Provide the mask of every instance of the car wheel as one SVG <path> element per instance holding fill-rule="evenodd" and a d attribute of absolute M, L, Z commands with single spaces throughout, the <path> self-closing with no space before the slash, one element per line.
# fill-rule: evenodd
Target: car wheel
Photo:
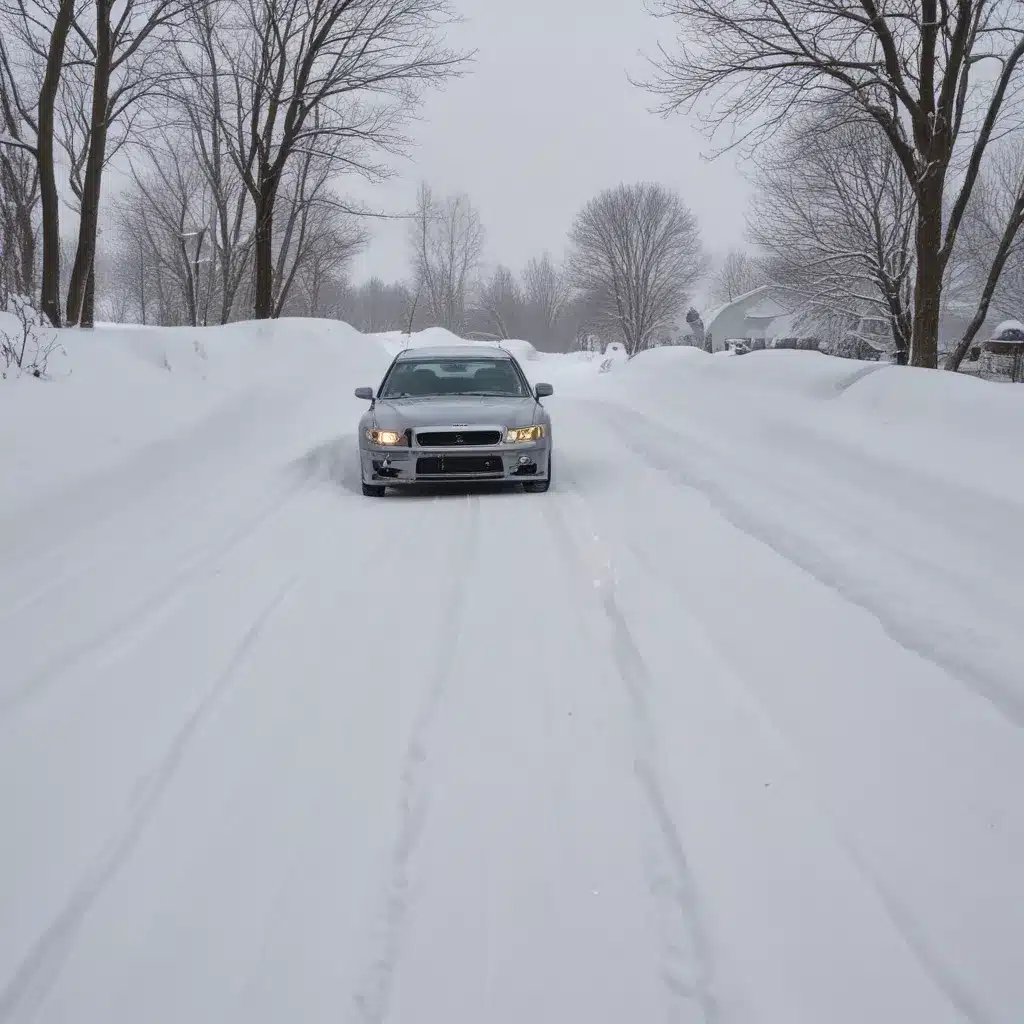
<path fill-rule="evenodd" d="M 549 453 L 548 475 L 547 479 L 540 481 L 530 481 L 524 483 L 524 491 L 528 493 L 544 493 L 548 491 L 550 486 L 553 472 L 552 458 Z"/>
<path fill-rule="evenodd" d="M 369 497 L 383 497 L 387 487 L 380 485 L 373 485 L 362 482 L 362 495 Z"/>

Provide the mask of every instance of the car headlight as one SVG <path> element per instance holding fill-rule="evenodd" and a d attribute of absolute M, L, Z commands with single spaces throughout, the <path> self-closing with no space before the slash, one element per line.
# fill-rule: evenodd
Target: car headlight
<path fill-rule="evenodd" d="M 527 427 L 519 428 L 507 428 L 505 439 L 507 443 L 517 443 L 535 441 L 544 437 L 545 433 L 545 426 L 538 424 Z"/>
<path fill-rule="evenodd" d="M 405 439 L 404 435 L 398 432 L 390 430 L 384 430 L 376 428 L 371 428 L 366 430 L 366 437 L 372 444 L 386 446 L 390 446 L 401 445 L 405 443 Z"/>

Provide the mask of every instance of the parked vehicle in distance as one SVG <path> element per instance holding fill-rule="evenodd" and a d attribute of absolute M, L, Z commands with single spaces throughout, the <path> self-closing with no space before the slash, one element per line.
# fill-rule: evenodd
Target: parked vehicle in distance
<path fill-rule="evenodd" d="M 356 388 L 355 395 L 371 403 L 360 420 L 358 435 L 363 495 L 382 496 L 388 487 L 460 481 L 501 481 L 522 483 L 526 491 L 547 492 L 552 478 L 552 441 L 550 416 L 540 400 L 554 393 L 550 384 L 539 383 L 532 388 L 516 358 L 505 349 L 469 345 L 438 348 L 407 348 L 396 356 L 376 392 L 370 387 Z"/>

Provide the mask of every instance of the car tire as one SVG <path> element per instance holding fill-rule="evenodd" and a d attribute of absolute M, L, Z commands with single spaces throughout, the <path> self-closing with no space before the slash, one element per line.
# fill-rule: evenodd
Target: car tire
<path fill-rule="evenodd" d="M 387 487 L 380 485 L 373 485 L 362 482 L 362 495 L 369 497 L 383 497 Z"/>
<path fill-rule="evenodd" d="M 548 491 L 550 487 L 553 471 L 552 458 L 549 453 L 548 471 L 548 475 L 547 479 L 540 481 L 533 481 L 525 482 L 523 486 L 526 493 L 544 493 Z"/>

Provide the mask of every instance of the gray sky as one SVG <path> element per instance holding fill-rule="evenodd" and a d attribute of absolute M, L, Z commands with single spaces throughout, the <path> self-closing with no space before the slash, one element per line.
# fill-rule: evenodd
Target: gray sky
<path fill-rule="evenodd" d="M 650 112 L 654 98 L 629 84 L 626 71 L 644 75 L 643 53 L 654 53 L 660 33 L 667 43 L 669 26 L 648 16 L 641 0 L 520 0 L 512 5 L 490 0 L 454 0 L 466 22 L 449 31 L 453 46 L 478 50 L 476 62 L 467 76 L 430 95 L 412 132 L 417 144 L 410 159 L 395 162 L 396 178 L 371 190 L 343 180 L 340 184 L 388 213 L 411 208 L 418 182 L 426 179 L 438 193 L 467 192 L 479 210 L 487 233 L 486 260 L 505 263 L 516 269 L 546 249 L 560 258 L 574 213 L 594 194 L 621 181 L 656 180 L 677 190 L 699 219 L 706 249 L 716 254 L 742 242 L 747 189 L 729 156 L 709 163 L 700 156 L 711 148 L 682 115 L 665 120 Z M 375 273 L 388 280 L 407 276 L 407 227 L 401 222 L 375 222 L 373 242 L 352 269 L 356 281 Z"/>

